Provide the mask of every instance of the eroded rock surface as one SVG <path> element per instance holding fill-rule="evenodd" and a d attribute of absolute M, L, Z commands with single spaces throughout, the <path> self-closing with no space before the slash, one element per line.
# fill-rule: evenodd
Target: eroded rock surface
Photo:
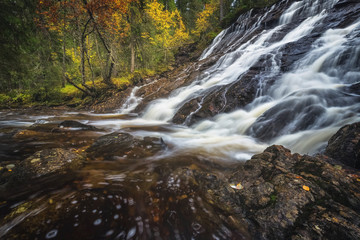
<path fill-rule="evenodd" d="M 358 213 L 360 209 L 360 187 L 359 176 L 340 167 L 329 164 L 325 156 L 313 157 L 290 153 L 290 151 L 280 146 L 271 146 L 261 154 L 256 155 L 249 161 L 239 166 L 230 179 L 231 182 L 241 184 L 241 189 L 235 190 L 239 200 L 244 209 L 246 215 L 256 227 L 255 238 L 276 239 L 331 239 L 335 236 L 350 239 L 356 239 L 360 233 L 359 225 L 353 223 L 359 223 L 360 217 Z"/>
<path fill-rule="evenodd" d="M 343 127 L 333 136 L 329 139 L 328 145 L 326 149 L 325 154 L 337 160 L 338 160 L 347 165 L 355 168 L 360 169 L 360 123 L 354 123 Z"/>

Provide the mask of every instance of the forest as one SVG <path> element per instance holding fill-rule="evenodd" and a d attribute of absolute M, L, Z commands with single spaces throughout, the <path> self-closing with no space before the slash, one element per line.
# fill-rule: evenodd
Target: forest
<path fill-rule="evenodd" d="M 174 64 L 175 57 L 182 46 L 192 44 L 201 52 L 221 30 L 235 20 L 238 15 L 253 7 L 259 7 L 275 2 L 267 0 L 258 1 L 240 0 L 103 0 L 96 1 L 86 0 L 5 0 L 0 11 L 0 21 L 2 33 L 0 37 L 1 48 L 0 55 L 0 105 L 6 107 L 38 104 L 43 105 L 52 105 L 69 104 L 75 105 L 90 103 L 96 98 L 112 91 L 119 91 L 131 85 L 137 79 L 158 74 L 167 70 Z"/>

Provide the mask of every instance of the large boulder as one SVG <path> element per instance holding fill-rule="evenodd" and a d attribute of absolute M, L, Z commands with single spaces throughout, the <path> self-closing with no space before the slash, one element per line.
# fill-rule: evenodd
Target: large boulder
<path fill-rule="evenodd" d="M 44 190 L 48 188 L 56 188 L 68 181 L 74 178 L 73 172 L 79 170 L 83 165 L 83 157 L 75 150 L 69 150 L 58 148 L 52 149 L 45 149 L 37 152 L 23 161 L 20 161 L 14 164 L 8 164 L 5 168 L 1 169 L 0 178 L 0 199 L 15 199 L 19 197 L 33 193 L 40 190 Z"/>
<path fill-rule="evenodd" d="M 360 122 L 357 122 L 343 127 L 333 136 L 329 139 L 328 145 L 326 149 L 325 154 L 345 164 L 354 168 L 360 169 Z"/>
<path fill-rule="evenodd" d="M 262 153 L 254 156 L 247 162 L 238 166 L 230 179 L 238 198 L 238 205 L 244 209 L 246 218 L 254 225 L 253 233 L 256 239 L 357 239 L 360 233 L 360 228 L 354 224 L 360 221 L 359 211 L 360 207 L 360 187 L 359 176 L 346 171 L 339 166 L 328 164 L 326 156 L 312 157 L 293 153 L 281 146 L 271 146 Z"/>

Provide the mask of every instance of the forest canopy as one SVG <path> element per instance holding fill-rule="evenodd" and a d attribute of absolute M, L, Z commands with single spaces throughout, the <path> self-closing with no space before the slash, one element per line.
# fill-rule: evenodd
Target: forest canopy
<path fill-rule="evenodd" d="M 1 42 L 0 59 L 0 105 L 15 103 L 22 104 L 37 102 L 45 103 L 60 102 L 88 97 L 95 98 L 108 89 L 121 89 L 132 84 L 133 77 L 153 75 L 167 70 L 175 62 L 175 56 L 181 47 L 188 44 L 195 44 L 200 51 L 207 46 L 218 33 L 236 19 L 240 13 L 253 7 L 259 7 L 275 2 L 267 0 L 105 0 L 5 0 L 0 11 Z"/>

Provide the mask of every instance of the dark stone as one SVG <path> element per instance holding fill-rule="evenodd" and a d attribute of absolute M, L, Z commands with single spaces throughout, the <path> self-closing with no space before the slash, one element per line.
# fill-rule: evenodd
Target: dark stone
<path fill-rule="evenodd" d="M 229 112 L 233 110 L 238 108 L 243 107 L 253 101 L 255 97 L 258 81 L 253 79 L 257 79 L 256 72 L 254 71 L 249 71 L 247 75 L 243 77 L 234 83 L 229 85 L 219 87 L 215 87 L 208 92 L 203 98 L 199 97 L 191 100 L 185 103 L 177 112 L 173 117 L 172 121 L 177 124 L 183 124 L 190 125 L 195 123 L 203 119 L 211 117 L 223 112 Z"/>
<path fill-rule="evenodd" d="M 252 157 L 252 159 L 244 164 L 240 164 L 234 172 L 229 181 L 235 184 L 241 184 L 242 189 L 234 189 L 245 211 L 245 216 L 254 226 L 253 236 L 257 239 L 328 239 L 332 236 L 345 236 L 349 239 L 356 239 L 360 231 L 352 222 L 359 222 L 360 197 L 357 193 L 360 189 L 360 184 L 355 176 L 342 169 L 329 164 L 325 156 L 313 157 L 291 153 L 281 146 L 271 146 L 262 153 Z M 347 217 L 344 217 L 345 212 Z"/>
<path fill-rule="evenodd" d="M 357 0 L 339 0 L 335 5 L 334 7 L 336 8 L 340 8 L 346 6 L 348 6 L 350 4 L 359 4 L 359 1 Z"/>
<path fill-rule="evenodd" d="M 328 145 L 326 149 L 325 154 L 351 167 L 355 168 L 360 169 L 360 123 L 354 123 L 343 127 L 333 136 L 329 139 Z"/>
<path fill-rule="evenodd" d="M 80 169 L 83 165 L 83 157 L 74 150 L 67 150 L 59 148 L 52 149 L 46 149 L 37 152 L 23 161 L 15 164 L 15 168 L 13 168 L 11 172 L 1 172 L 0 181 L 2 184 L 0 187 L 0 199 L 15 199 L 22 196 L 27 195 L 40 190 L 55 188 L 74 178 L 74 177 L 71 173 Z"/>
<path fill-rule="evenodd" d="M 62 122 L 58 125 L 58 127 L 63 128 L 74 128 L 82 130 L 99 130 L 95 127 L 90 125 L 83 124 L 79 122 L 71 120 L 66 120 Z"/>
<path fill-rule="evenodd" d="M 120 132 L 115 132 L 98 138 L 91 147 L 87 149 L 88 156 L 96 158 L 114 159 L 119 157 L 122 158 L 133 159 L 149 157 L 154 155 L 159 152 L 166 149 L 166 145 L 161 138 L 149 137 L 145 137 L 141 139 L 134 138 L 131 134 L 127 133 Z"/>

